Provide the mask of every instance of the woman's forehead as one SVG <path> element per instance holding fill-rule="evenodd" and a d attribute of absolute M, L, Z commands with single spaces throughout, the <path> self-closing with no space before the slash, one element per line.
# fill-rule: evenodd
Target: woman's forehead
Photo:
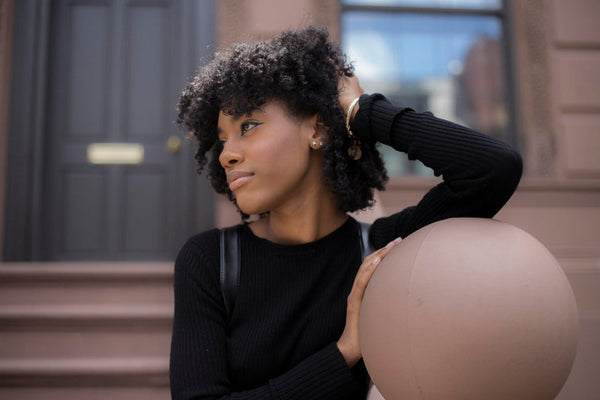
<path fill-rule="evenodd" d="M 240 102 L 233 101 L 227 105 L 222 105 L 219 108 L 219 117 L 229 117 L 236 121 L 241 119 L 244 117 L 249 117 L 256 113 L 268 113 L 268 110 L 276 107 L 281 109 L 288 114 L 293 114 L 285 101 L 277 98 L 268 98 L 260 102 L 251 100 L 246 100 L 243 106 L 241 106 Z"/>
<path fill-rule="evenodd" d="M 245 113 L 235 114 L 223 109 L 219 110 L 217 125 L 217 132 L 222 132 L 222 125 L 234 125 L 246 118 L 285 118 L 297 124 L 301 118 L 296 115 L 292 112 L 284 101 L 277 99 L 271 99 Z"/>

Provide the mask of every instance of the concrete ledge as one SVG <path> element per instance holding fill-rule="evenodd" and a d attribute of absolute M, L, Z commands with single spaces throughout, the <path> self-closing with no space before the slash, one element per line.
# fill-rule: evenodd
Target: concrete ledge
<path fill-rule="evenodd" d="M 107 386 L 136 386 L 140 385 L 161 386 L 168 386 L 168 378 L 169 362 L 168 358 L 142 357 L 140 358 L 110 358 L 44 359 L 0 360 L 0 386 L 6 387 L 15 386 L 92 386 L 96 385 Z"/>
<path fill-rule="evenodd" d="M 168 280 L 172 279 L 173 271 L 173 263 L 157 262 L 129 263 L 115 262 L 13 262 L 9 263 L 0 263 L 0 281 L 5 282 L 9 280 L 25 280 L 29 281 L 59 279 L 81 280 L 94 279 L 136 279 L 154 280 L 159 279 Z"/>
<path fill-rule="evenodd" d="M 17 319 L 21 320 L 28 319 L 50 319 L 59 320 L 64 319 L 71 320 L 76 319 L 81 320 L 94 319 L 134 319 L 138 320 L 149 319 L 171 319 L 173 311 L 171 306 L 167 305 L 124 305 L 120 304 L 110 305 L 74 305 L 54 305 L 50 306 L 38 305 L 22 305 L 0 306 L 0 320 L 4 320 Z"/>
<path fill-rule="evenodd" d="M 52 327 L 101 327 L 105 330 L 127 327 L 146 328 L 156 328 L 171 329 L 173 314 L 173 309 L 171 305 L 129 305 L 125 304 L 103 305 L 75 305 L 20 305 L 0 306 L 0 331 L 12 330 L 18 327 L 22 328 L 29 327 L 45 328 Z"/>

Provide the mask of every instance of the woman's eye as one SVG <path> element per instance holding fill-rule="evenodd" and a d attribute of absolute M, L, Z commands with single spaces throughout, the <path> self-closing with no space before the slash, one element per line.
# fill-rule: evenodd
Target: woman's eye
<path fill-rule="evenodd" d="M 241 130 L 242 134 L 244 134 L 249 131 L 260 125 L 261 125 L 261 123 L 249 121 L 248 121 L 241 123 Z"/>

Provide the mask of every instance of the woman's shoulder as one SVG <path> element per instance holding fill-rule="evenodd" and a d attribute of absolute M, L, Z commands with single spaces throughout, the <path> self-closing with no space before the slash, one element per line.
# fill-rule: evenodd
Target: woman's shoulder
<path fill-rule="evenodd" d="M 200 251 L 213 248 L 217 245 L 219 240 L 219 229 L 213 228 L 202 232 L 195 234 L 187 239 L 180 251 Z"/>
<path fill-rule="evenodd" d="M 219 251 L 220 229 L 214 228 L 195 234 L 187 239 L 178 252 L 175 263 L 175 267 L 176 271 L 183 268 L 189 272 L 195 270 L 218 269 L 219 257 Z"/>
<path fill-rule="evenodd" d="M 240 228 L 244 226 L 244 224 L 240 224 L 229 227 L 221 228 L 214 228 L 195 234 L 187 239 L 187 240 L 180 249 L 178 256 L 178 258 L 183 256 L 190 255 L 195 258 L 203 258 L 209 261 L 218 260 L 220 245 L 220 236 L 222 231 L 229 229 L 235 229 L 240 235 L 244 234 L 245 230 Z"/>

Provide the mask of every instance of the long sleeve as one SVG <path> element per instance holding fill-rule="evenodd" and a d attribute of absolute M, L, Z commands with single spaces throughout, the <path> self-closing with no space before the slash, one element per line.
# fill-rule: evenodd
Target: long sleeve
<path fill-rule="evenodd" d="M 175 265 L 174 284 L 175 304 L 170 369 L 171 394 L 173 399 L 310 399 L 352 398 L 363 389 L 357 382 L 364 382 L 363 378 L 357 380 L 356 372 L 349 368 L 334 342 L 328 343 L 290 368 L 265 380 L 262 384 L 250 389 L 239 390 L 232 381 L 228 340 L 234 340 L 228 331 L 226 315 L 220 293 L 218 270 L 218 254 L 205 254 L 212 249 L 218 249 L 218 235 L 214 231 L 194 237 L 184 245 L 177 258 Z M 269 368 L 268 354 L 264 354 L 264 359 L 257 361 Z M 276 340 L 273 351 L 277 357 L 279 350 L 276 346 L 282 341 Z M 274 321 L 257 321 L 260 324 L 278 323 Z M 240 308 L 248 305 L 240 302 Z M 251 331 L 241 336 L 252 335 Z"/>
<path fill-rule="evenodd" d="M 218 276 L 214 276 L 207 257 L 196 247 L 192 241 L 188 241 L 180 251 L 175 263 L 174 278 L 174 315 L 170 359 L 170 378 L 172 399 L 216 398 L 218 393 L 225 393 L 229 385 L 226 362 L 226 327 L 223 318 L 222 302 L 213 288 L 218 284 Z"/>
<path fill-rule="evenodd" d="M 432 222 L 451 217 L 476 217 L 491 218 L 499 211 L 512 195 L 518 184 L 522 173 L 522 161 L 519 153 L 503 142 L 460 125 L 434 117 L 430 112 L 418 113 L 409 108 L 400 108 L 393 105 L 381 94 L 361 96 L 358 111 L 352 126 L 361 140 L 376 141 L 392 146 L 396 150 L 406 153 L 411 160 L 418 160 L 433 170 L 436 176 L 442 176 L 443 182 L 431 189 L 416 206 L 408 208 L 399 213 L 375 222 L 371 231 L 371 239 L 375 245 L 380 246 L 390 241 L 390 234 L 403 237 Z"/>

